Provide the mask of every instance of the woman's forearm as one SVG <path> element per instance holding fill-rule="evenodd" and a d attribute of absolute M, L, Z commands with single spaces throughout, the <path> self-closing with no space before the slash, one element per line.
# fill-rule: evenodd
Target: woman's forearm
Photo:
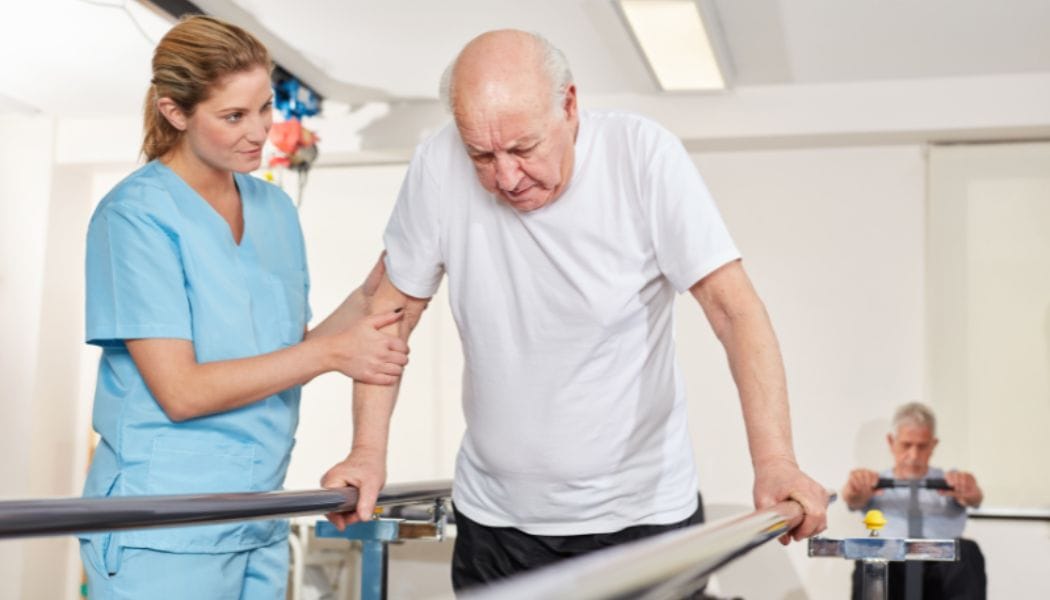
<path fill-rule="evenodd" d="M 171 420 L 180 421 L 239 408 L 308 381 L 320 374 L 332 370 L 324 339 L 310 340 L 273 352 L 248 358 L 202 363 L 196 361 L 192 343 L 186 340 L 164 339 L 128 340 L 127 346 L 154 397 Z"/>

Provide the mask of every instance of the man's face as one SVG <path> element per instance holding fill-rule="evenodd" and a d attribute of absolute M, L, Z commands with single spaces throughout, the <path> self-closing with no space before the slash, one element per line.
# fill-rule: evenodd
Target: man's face
<path fill-rule="evenodd" d="M 566 90 L 565 103 L 553 110 L 549 102 L 467 102 L 456 110 L 457 126 L 480 183 L 485 190 L 497 196 L 518 211 L 527 212 L 543 207 L 559 197 L 567 187 L 572 175 L 575 139 L 578 121 L 574 85 Z"/>
<path fill-rule="evenodd" d="M 887 439 L 891 452 L 894 457 L 894 473 L 897 478 L 914 479 L 924 477 L 928 471 L 930 459 L 938 441 L 932 434 L 928 427 L 903 424 L 897 428 L 896 435 L 888 434 Z"/>

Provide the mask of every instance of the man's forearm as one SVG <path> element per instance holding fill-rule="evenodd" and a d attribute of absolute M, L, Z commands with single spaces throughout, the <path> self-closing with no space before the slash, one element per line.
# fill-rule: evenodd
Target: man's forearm
<path fill-rule="evenodd" d="M 755 465 L 774 460 L 788 460 L 795 463 L 786 386 L 786 379 L 780 352 L 771 325 L 763 308 L 759 305 L 733 317 L 727 347 L 727 352 L 731 371 L 739 392 L 752 460 Z"/>
<path fill-rule="evenodd" d="M 400 388 L 400 379 L 396 384 L 388 386 L 372 385 L 354 381 L 353 390 L 353 433 L 352 452 L 368 452 L 378 453 L 385 458 L 391 417 Z M 367 310 L 372 314 L 398 309 L 404 311 L 404 318 L 384 331 L 397 335 L 406 342 L 410 337 L 428 304 L 429 300 L 412 298 L 403 294 L 392 285 L 387 277 L 383 274 L 368 302 Z"/>
<path fill-rule="evenodd" d="M 355 453 L 364 452 L 376 453 L 384 457 L 386 456 L 391 417 L 401 383 L 389 386 L 379 386 L 354 382 L 353 388 L 353 439 L 351 451 Z"/>
<path fill-rule="evenodd" d="M 691 291 L 702 307 L 715 333 L 725 349 L 731 372 L 739 393 L 753 464 L 757 465 L 769 461 L 786 460 L 795 461 L 792 443 L 785 373 L 778 343 L 765 308 L 754 289 L 740 262 L 736 261 L 723 266 L 695 285 Z"/>
<path fill-rule="evenodd" d="M 781 353 L 769 317 L 757 295 L 747 294 L 736 305 L 727 310 L 718 334 L 726 350 L 731 373 L 738 390 L 753 464 L 757 465 L 770 460 L 795 460 L 793 448 L 786 380 Z"/>

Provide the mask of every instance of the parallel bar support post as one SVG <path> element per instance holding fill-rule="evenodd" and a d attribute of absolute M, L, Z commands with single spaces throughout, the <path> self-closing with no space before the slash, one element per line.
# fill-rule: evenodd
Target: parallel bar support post
<path fill-rule="evenodd" d="M 863 560 L 862 565 L 862 600 L 888 600 L 888 562 L 883 560 Z"/>
<path fill-rule="evenodd" d="M 386 600 L 387 596 L 389 549 L 390 542 L 408 539 L 443 539 L 446 516 L 443 501 L 439 499 L 435 503 L 431 521 L 412 521 L 400 519 L 378 518 L 349 525 L 342 531 L 337 530 L 329 521 L 319 521 L 315 526 L 315 536 L 322 538 L 338 538 L 360 541 L 362 546 L 360 569 L 361 584 L 360 589 L 360 600 Z"/>
<path fill-rule="evenodd" d="M 920 480 L 908 480 L 909 493 L 908 516 L 908 538 L 924 538 L 923 523 L 923 514 L 919 499 L 919 489 Z M 923 594 L 923 563 L 919 561 L 907 561 L 904 569 L 905 585 L 905 600 L 922 600 Z"/>
<path fill-rule="evenodd" d="M 362 545 L 360 568 L 361 585 L 360 592 L 360 600 L 387 600 L 388 543 L 401 538 L 401 520 L 380 518 L 348 525 L 343 531 L 339 531 L 328 521 L 319 521 L 315 527 L 315 535 L 324 538 L 340 538 L 360 541 Z"/>
<path fill-rule="evenodd" d="M 362 542 L 361 571 L 361 600 L 387 600 L 388 553 L 388 541 L 368 540 Z"/>

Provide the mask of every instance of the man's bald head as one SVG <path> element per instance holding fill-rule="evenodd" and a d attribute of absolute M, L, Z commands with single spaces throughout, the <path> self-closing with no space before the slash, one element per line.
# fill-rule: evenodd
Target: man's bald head
<path fill-rule="evenodd" d="M 481 186 L 519 211 L 526 212 L 542 208 L 561 196 L 568 186 L 573 172 L 576 136 L 579 124 L 575 89 L 564 55 L 540 36 L 515 30 L 486 32 L 466 45 L 446 72 L 442 84 L 442 95 L 452 113 L 466 152 L 473 164 Z"/>
<path fill-rule="evenodd" d="M 497 30 L 482 34 L 470 41 L 446 70 L 442 78 L 440 91 L 442 100 L 453 115 L 482 105 L 489 109 L 501 107 L 527 108 L 529 104 L 548 102 L 551 109 L 555 110 L 562 105 L 566 91 L 572 84 L 572 75 L 567 61 L 561 51 L 537 34 L 516 30 Z M 461 106 L 465 101 L 469 106 Z"/>

